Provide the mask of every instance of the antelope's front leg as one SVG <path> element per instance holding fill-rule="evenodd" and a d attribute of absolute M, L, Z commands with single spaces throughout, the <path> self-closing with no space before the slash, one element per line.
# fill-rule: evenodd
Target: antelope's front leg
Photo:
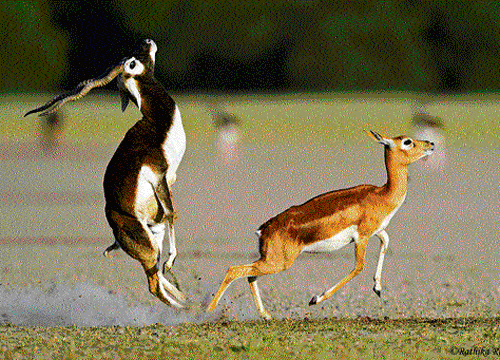
<path fill-rule="evenodd" d="M 368 237 L 364 236 L 359 238 L 355 245 L 355 253 L 356 263 L 355 267 L 345 278 L 340 281 L 333 287 L 329 289 L 319 296 L 315 295 L 308 304 L 311 305 L 315 305 L 329 298 L 337 291 L 356 276 L 361 273 L 364 267 L 366 251 Z"/>
<path fill-rule="evenodd" d="M 168 224 L 169 249 L 167 261 L 164 264 L 164 272 L 167 268 L 169 271 L 172 267 L 175 261 L 177 254 L 175 236 L 174 224 L 173 224 L 175 216 L 175 212 L 174 214 L 170 214 L 167 216 Z"/>
<path fill-rule="evenodd" d="M 164 212 L 168 223 L 169 251 L 167 260 L 164 264 L 164 272 L 166 268 L 168 271 L 173 266 L 177 253 L 175 240 L 174 221 L 176 217 L 176 213 L 173 207 L 172 198 L 169 186 L 167 182 L 166 176 L 162 176 L 161 180 L 158 184 L 155 189 L 156 196 L 159 201 Z"/>
<path fill-rule="evenodd" d="M 380 240 L 380 252 L 376 272 L 374 276 L 374 280 L 375 284 L 374 285 L 373 290 L 380 298 L 381 294 L 381 275 L 385 254 L 388 248 L 389 243 L 389 239 L 388 235 L 384 229 L 376 235 Z"/>

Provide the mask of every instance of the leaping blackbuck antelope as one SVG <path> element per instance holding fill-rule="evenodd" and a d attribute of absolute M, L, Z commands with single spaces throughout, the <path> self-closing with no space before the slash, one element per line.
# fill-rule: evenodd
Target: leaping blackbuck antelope
<path fill-rule="evenodd" d="M 373 290 L 380 296 L 381 288 L 381 273 L 385 254 L 390 240 L 385 230 L 391 219 L 405 200 L 407 188 L 408 165 L 434 152 L 433 142 L 416 140 L 403 136 L 388 138 L 372 131 L 368 135 L 385 146 L 385 160 L 388 179 L 384 186 L 362 185 L 351 188 L 329 192 L 318 196 L 299 206 L 293 206 L 264 223 L 258 230 L 260 259 L 251 264 L 231 267 L 208 307 L 207 311 L 214 310 L 224 292 L 231 282 L 242 277 L 247 277 L 257 309 L 262 317 L 270 319 L 269 313 L 264 309 L 257 284 L 257 278 L 263 275 L 276 273 L 288 269 L 301 252 L 321 252 L 337 250 L 354 241 L 356 263 L 355 267 L 345 278 L 319 296 L 314 296 L 308 305 L 317 304 L 327 299 L 363 270 L 368 239 L 374 235 L 378 237 L 381 243 L 379 259 L 374 279 L 375 283 Z"/>
<path fill-rule="evenodd" d="M 162 249 L 163 241 L 168 235 L 169 243 L 169 256 L 162 270 L 170 270 L 176 257 L 175 237 L 173 224 L 175 215 L 170 188 L 176 179 L 176 171 L 185 151 L 186 139 L 179 110 L 175 102 L 154 76 L 155 55 L 158 46 L 151 40 L 145 40 L 132 57 L 125 58 L 102 77 L 85 81 L 79 84 L 74 90 L 56 97 L 41 107 L 26 113 L 44 112 L 40 115 L 47 115 L 55 111 L 66 102 L 79 99 L 88 93 L 92 88 L 105 85 L 118 76 L 118 82 L 122 103 L 122 111 L 126 110 L 129 100 L 135 103 L 144 116 L 126 134 L 109 163 L 104 176 L 104 191 L 106 202 L 105 210 L 107 219 L 113 231 L 115 242 L 105 250 L 104 255 L 111 258 L 110 251 L 121 248 L 129 255 L 140 262 L 147 276 L 150 292 L 167 304 L 180 308 L 184 307 L 185 297 L 182 292 L 165 278 L 159 265 Z"/>

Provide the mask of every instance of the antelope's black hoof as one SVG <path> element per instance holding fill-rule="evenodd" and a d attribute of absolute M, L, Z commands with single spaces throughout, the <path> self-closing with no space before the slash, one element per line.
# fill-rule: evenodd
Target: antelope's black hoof
<path fill-rule="evenodd" d="M 318 296 L 315 295 L 310 301 L 309 304 L 309 306 L 316 305 L 318 302 Z"/>

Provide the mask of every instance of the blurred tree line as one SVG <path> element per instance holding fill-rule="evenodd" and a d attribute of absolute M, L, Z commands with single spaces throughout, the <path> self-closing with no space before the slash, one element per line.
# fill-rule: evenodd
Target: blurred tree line
<path fill-rule="evenodd" d="M 500 7 L 496 1 L 395 0 L 391 1 L 349 0 L 328 1 L 324 0 L 212 0 L 160 0 L 69 1 L 35 0 L 31 1 L 5 1 L 0 3 L 2 55 L 5 70 L 0 79 L 0 90 L 7 91 L 71 88 L 81 81 L 101 74 L 110 66 L 128 54 L 135 43 L 144 38 L 153 38 L 159 46 L 155 73 L 167 88 L 180 91 L 199 90 L 235 91 L 242 90 L 411 90 L 443 92 L 500 91 Z"/>

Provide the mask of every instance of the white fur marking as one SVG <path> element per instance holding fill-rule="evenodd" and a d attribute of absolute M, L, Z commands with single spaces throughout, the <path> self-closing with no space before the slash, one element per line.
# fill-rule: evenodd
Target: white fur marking
<path fill-rule="evenodd" d="M 409 138 L 404 138 L 401 142 L 401 149 L 406 150 L 408 150 L 414 147 L 415 146 L 413 140 Z M 404 143 L 408 141 L 409 139 L 410 143 L 407 145 Z"/>
<path fill-rule="evenodd" d="M 185 296 L 181 293 L 171 284 L 164 278 L 161 272 L 157 273 L 159 281 L 158 286 L 158 287 L 161 293 L 166 300 L 172 305 L 178 308 L 184 308 L 184 306 L 178 301 L 181 300 L 185 300 Z M 166 289 L 176 298 L 175 300 L 167 293 Z"/>
<path fill-rule="evenodd" d="M 377 235 L 381 241 L 379 259 L 377 265 L 376 274 L 375 272 L 374 279 L 375 283 L 374 288 L 377 291 L 381 291 L 381 275 L 385 254 L 389 245 L 389 238 L 385 230 L 381 230 Z"/>
<path fill-rule="evenodd" d="M 148 224 L 150 229 L 151 230 L 153 234 L 162 234 L 162 238 L 164 233 L 165 233 L 166 227 L 165 223 L 155 223 L 153 224 Z"/>
<path fill-rule="evenodd" d="M 154 241 L 153 245 L 158 249 L 160 253 L 162 252 L 164 235 L 165 233 L 165 224 L 155 224 L 150 218 L 145 218 L 145 214 L 140 212 L 143 204 L 147 203 L 150 199 L 155 197 L 154 189 L 159 181 L 159 177 L 147 166 L 142 166 L 138 177 L 135 198 L 135 203 L 136 215 L 143 225 L 145 229 L 150 235 L 150 238 Z"/>
<path fill-rule="evenodd" d="M 166 262 L 166 266 L 169 270 L 173 265 L 173 263 L 177 255 L 177 253 L 175 241 L 175 231 L 174 229 L 173 224 L 169 226 L 168 238 L 169 242 L 169 256 Z"/>
<path fill-rule="evenodd" d="M 160 283 L 161 284 L 167 289 L 169 293 L 173 295 L 176 299 L 181 301 L 185 301 L 186 299 L 185 295 L 181 292 L 172 284 L 165 278 L 161 272 L 157 272 Z"/>
<path fill-rule="evenodd" d="M 155 196 L 154 192 L 154 188 L 159 183 L 159 178 L 147 165 L 143 165 L 139 173 L 137 184 L 136 199 L 135 204 L 139 205 L 146 201 Z"/>
<path fill-rule="evenodd" d="M 163 250 L 163 243 L 165 238 L 166 232 L 166 227 L 165 223 L 155 223 L 151 224 L 148 224 L 148 227 L 151 232 L 155 243 L 159 250 L 160 255 L 161 254 Z"/>
<path fill-rule="evenodd" d="M 173 117 L 173 123 L 162 146 L 163 151 L 168 163 L 167 178 L 167 182 L 170 186 L 175 182 L 177 169 L 183 157 L 186 146 L 186 137 L 183 126 L 180 112 L 176 104 L 175 111 Z"/>
<path fill-rule="evenodd" d="M 142 74 L 145 68 L 143 64 L 138 60 L 134 57 L 129 58 L 124 64 L 124 71 L 132 75 L 138 75 Z"/>
<path fill-rule="evenodd" d="M 322 240 L 307 246 L 303 248 L 302 252 L 328 252 L 337 250 L 354 241 L 357 241 L 359 235 L 357 231 L 358 227 L 356 225 L 352 225 L 336 234 L 330 238 Z"/>
<path fill-rule="evenodd" d="M 136 100 L 139 110 L 141 109 L 141 95 L 140 95 L 136 80 L 132 78 L 130 78 L 126 80 L 124 84 L 129 91 Z"/>
<path fill-rule="evenodd" d="M 152 60 L 153 63 L 155 63 L 155 55 L 157 51 L 157 47 L 156 43 L 152 40 L 148 40 L 148 41 L 151 45 L 150 52 L 150 56 Z"/>

